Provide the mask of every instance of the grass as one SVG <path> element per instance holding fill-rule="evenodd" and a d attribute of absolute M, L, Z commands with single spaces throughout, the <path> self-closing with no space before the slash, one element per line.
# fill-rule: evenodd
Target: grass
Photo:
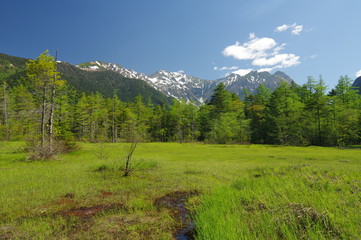
<path fill-rule="evenodd" d="M 122 177 L 122 158 L 125 154 L 127 144 L 81 144 L 81 150 L 60 156 L 58 160 L 26 162 L 26 154 L 22 150 L 25 143 L 13 142 L 2 142 L 0 148 L 0 236 L 6 239 L 118 239 L 171 239 L 179 225 L 169 209 L 156 207 L 154 203 L 158 199 L 173 192 L 198 190 L 202 195 L 191 199 L 190 207 L 195 211 L 200 240 L 203 226 L 214 226 L 221 223 L 214 220 L 201 222 L 202 214 L 212 210 L 217 215 L 216 203 L 228 200 L 236 203 L 229 209 L 219 219 L 231 224 L 229 228 L 237 228 L 241 216 L 253 225 L 247 230 L 253 234 L 257 229 L 258 220 L 262 222 L 261 226 L 273 226 L 277 234 L 287 239 L 294 229 L 288 226 L 300 225 L 294 217 L 293 213 L 315 216 L 319 225 L 313 232 L 330 231 L 321 224 L 325 222 L 335 230 L 334 236 L 340 239 L 360 235 L 360 217 L 357 209 L 360 209 L 360 172 L 361 168 L 360 149 L 345 149 L 313 147 L 289 147 L 253 145 L 222 145 L 159 143 L 140 143 L 134 154 L 134 164 L 135 168 L 130 177 Z M 271 233 L 271 229 L 264 233 L 258 233 L 259 239 L 273 239 L 264 236 Z M 244 204 L 234 200 L 241 197 L 250 200 Z M 312 233 L 295 230 L 298 237 Z M 237 231 L 237 238 L 207 238 L 210 239 L 240 239 Z M 267 209 L 262 209 L 259 204 L 264 204 Z M 77 211 L 89 212 L 77 215 Z M 230 222 L 235 215 L 237 220 Z"/>
<path fill-rule="evenodd" d="M 293 165 L 276 169 L 268 168 L 261 168 L 251 171 L 248 176 L 241 178 L 231 185 L 222 187 L 215 190 L 210 194 L 202 198 L 202 204 L 196 216 L 198 239 L 316 239 L 356 239 L 360 236 L 361 230 L 360 224 L 361 218 L 359 211 L 361 204 L 361 173 L 335 170 L 328 170 L 316 169 L 307 165 Z"/>

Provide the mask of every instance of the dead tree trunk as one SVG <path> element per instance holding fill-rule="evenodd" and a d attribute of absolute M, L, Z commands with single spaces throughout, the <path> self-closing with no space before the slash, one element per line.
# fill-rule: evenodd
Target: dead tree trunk
<path fill-rule="evenodd" d="M 51 152 L 53 149 L 53 121 L 54 117 L 55 103 L 55 94 L 56 96 L 55 84 L 53 84 L 52 87 L 52 92 L 50 105 L 50 109 L 49 126 L 49 145 Z"/>
<path fill-rule="evenodd" d="M 115 92 L 113 95 L 112 111 L 112 142 L 114 143 L 116 142 L 115 125 L 115 95 L 114 97 Z"/>
<path fill-rule="evenodd" d="M 46 96 L 47 86 L 44 80 L 43 89 L 42 103 L 41 122 L 41 149 L 43 150 L 45 145 L 46 121 Z"/>
<path fill-rule="evenodd" d="M 125 162 L 124 175 L 122 176 L 129 176 L 132 170 L 133 170 L 131 165 L 132 161 L 132 157 L 135 150 L 137 146 L 138 142 L 136 140 L 132 142 L 130 146 L 127 154 L 125 158 Z"/>
<path fill-rule="evenodd" d="M 57 69 L 56 65 L 58 60 L 58 51 L 56 51 L 55 67 L 54 76 L 53 82 L 51 86 L 52 90 L 51 95 L 50 108 L 49 127 L 49 147 L 52 152 L 53 150 L 53 123 L 54 119 L 55 103 L 56 90 L 57 72 L 56 74 Z"/>
<path fill-rule="evenodd" d="M 9 130 L 8 121 L 8 117 L 7 104 L 8 106 L 7 99 L 7 87 L 6 82 L 4 79 L 3 86 L 3 115 L 4 123 L 6 134 L 5 139 L 8 140 L 9 140 Z"/>

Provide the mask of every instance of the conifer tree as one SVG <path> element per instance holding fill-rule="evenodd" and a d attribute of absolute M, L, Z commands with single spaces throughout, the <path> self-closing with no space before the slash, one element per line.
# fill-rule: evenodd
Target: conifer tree
<path fill-rule="evenodd" d="M 53 57 L 48 54 L 48 51 L 44 51 L 36 60 L 30 60 L 26 65 L 26 71 L 27 75 L 37 89 L 37 93 L 40 97 L 41 103 L 41 146 L 43 150 L 46 143 L 46 122 L 52 121 L 53 115 L 53 107 L 51 105 L 49 111 L 49 104 L 53 105 L 53 101 L 55 96 L 55 90 L 56 86 L 62 84 L 59 78 L 59 74 L 56 70 L 56 63 Z M 51 144 L 53 135 L 52 128 L 52 123 L 50 130 L 48 134 L 50 138 L 49 141 L 50 148 L 52 148 Z"/>

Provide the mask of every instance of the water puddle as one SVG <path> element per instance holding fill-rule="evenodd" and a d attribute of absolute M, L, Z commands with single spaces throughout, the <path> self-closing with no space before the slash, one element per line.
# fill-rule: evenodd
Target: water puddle
<path fill-rule="evenodd" d="M 179 220 L 182 224 L 180 229 L 174 234 L 175 239 L 180 240 L 190 240 L 194 239 L 195 231 L 195 225 L 192 221 L 190 217 L 190 210 L 186 207 L 186 203 L 189 197 L 194 196 L 200 194 L 196 191 L 177 191 L 165 195 L 165 196 L 159 198 L 154 201 L 154 205 L 159 208 L 166 208 L 170 210 L 175 218 Z"/>

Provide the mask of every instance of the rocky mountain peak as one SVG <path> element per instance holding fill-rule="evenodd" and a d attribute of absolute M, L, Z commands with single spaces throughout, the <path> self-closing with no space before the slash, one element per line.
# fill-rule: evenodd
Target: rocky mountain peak
<path fill-rule="evenodd" d="M 291 83 L 292 80 L 289 76 L 279 70 L 273 74 L 266 72 L 262 72 L 252 71 L 243 76 L 235 73 L 232 73 L 225 78 L 214 80 L 207 80 L 192 76 L 190 76 L 182 72 L 171 72 L 164 70 L 158 71 L 149 76 L 143 73 L 139 73 L 131 69 L 127 69 L 118 64 L 108 63 L 100 61 L 93 61 L 77 65 L 78 68 L 88 71 L 100 71 L 109 70 L 120 74 L 125 77 L 135 79 L 139 79 L 144 81 L 157 90 L 160 91 L 166 95 L 178 99 L 183 99 L 187 101 L 192 101 L 197 104 L 201 104 L 210 97 L 214 88 L 221 82 L 225 84 L 227 90 L 236 94 L 242 98 L 242 96 L 245 90 L 255 93 L 258 86 L 262 83 L 267 87 L 271 89 L 275 89 L 282 78 Z"/>

